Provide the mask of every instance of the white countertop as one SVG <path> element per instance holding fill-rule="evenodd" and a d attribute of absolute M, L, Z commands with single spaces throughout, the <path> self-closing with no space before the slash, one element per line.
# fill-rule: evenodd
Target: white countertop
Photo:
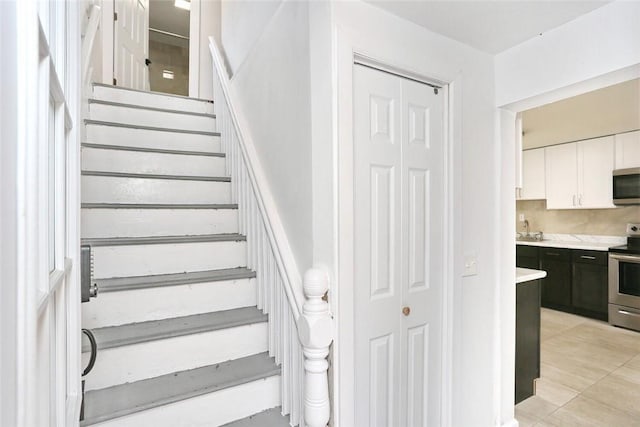
<path fill-rule="evenodd" d="M 604 251 L 608 251 L 610 247 L 624 245 L 626 241 L 625 237 L 611 236 L 571 235 L 573 234 L 544 234 L 545 240 L 532 242 L 526 241 L 516 241 L 516 245 L 524 245 L 544 247 L 550 247 L 587 250 Z"/>
<path fill-rule="evenodd" d="M 547 276 L 546 271 L 530 269 L 526 268 L 516 267 L 516 284 L 530 281 L 534 280 L 541 279 Z"/>

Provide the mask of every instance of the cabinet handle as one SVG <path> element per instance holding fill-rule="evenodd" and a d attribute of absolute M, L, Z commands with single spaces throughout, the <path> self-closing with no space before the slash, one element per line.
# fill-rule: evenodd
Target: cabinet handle
<path fill-rule="evenodd" d="M 574 195 L 572 196 L 573 200 L 573 206 L 576 206 L 576 195 Z"/>
<path fill-rule="evenodd" d="M 581 207 L 582 205 L 582 199 L 583 197 L 581 193 L 578 197 L 578 202 Z"/>
<path fill-rule="evenodd" d="M 547 252 L 546 251 L 545 255 L 554 256 L 560 256 L 560 254 L 559 253 Z"/>
<path fill-rule="evenodd" d="M 591 260 L 595 260 L 597 258 L 594 256 L 587 256 L 583 255 L 579 258 Z"/>

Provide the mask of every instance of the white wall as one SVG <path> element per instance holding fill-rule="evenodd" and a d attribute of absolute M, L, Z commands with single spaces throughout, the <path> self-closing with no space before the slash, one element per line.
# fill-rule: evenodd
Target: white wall
<path fill-rule="evenodd" d="M 234 106 L 242 111 L 250 126 L 250 131 L 264 171 L 266 175 L 298 267 L 302 272 L 312 266 L 312 211 L 310 113 L 310 84 L 308 22 L 308 2 L 285 1 L 280 6 L 240 68 L 231 81 L 231 86 L 237 96 L 238 104 Z M 223 10 L 223 28 L 228 24 Z"/>
<path fill-rule="evenodd" d="M 495 57 L 496 105 L 501 106 L 562 88 L 640 63 L 640 1 L 615 1 L 577 19 L 499 54 Z"/>
<path fill-rule="evenodd" d="M 453 298 L 455 306 L 453 317 L 453 344 L 452 425 L 457 426 L 492 426 L 497 422 L 496 394 L 498 387 L 495 380 L 498 337 L 496 323 L 496 302 L 498 275 L 496 226 L 498 214 L 498 149 L 495 126 L 493 57 L 431 32 L 370 5 L 359 2 L 335 2 L 334 7 L 334 28 L 338 33 L 337 44 L 341 44 L 340 34 L 346 34 L 354 41 L 356 50 L 378 59 L 427 76 L 453 83 L 453 155 L 457 160 L 453 186 L 454 211 L 450 220 L 454 222 L 455 238 L 453 251 L 455 255 L 453 284 Z M 338 86 L 337 123 L 352 113 L 351 106 L 344 103 L 339 89 L 347 81 L 352 59 L 348 55 L 338 60 L 337 67 L 345 69 L 334 83 Z M 475 254 L 478 258 L 478 275 L 461 278 L 461 254 Z M 350 366 L 341 366 L 338 381 L 341 394 L 349 387 Z M 337 418 L 342 426 L 353 425 L 348 413 L 349 405 L 344 401 Z M 343 290 L 350 288 L 351 283 L 337 283 L 343 305 Z M 340 358 L 348 357 L 349 350 L 340 351 Z M 349 345 L 347 336 L 337 345 Z M 345 316 L 338 320 L 344 327 Z M 348 316 L 348 306 L 343 313 Z"/>
<path fill-rule="evenodd" d="M 244 1 L 222 0 L 221 10 L 223 18 L 223 23 L 221 31 L 221 39 L 223 48 L 233 75 L 237 71 L 243 62 L 249 55 L 271 19 L 283 0 L 250 0 Z"/>

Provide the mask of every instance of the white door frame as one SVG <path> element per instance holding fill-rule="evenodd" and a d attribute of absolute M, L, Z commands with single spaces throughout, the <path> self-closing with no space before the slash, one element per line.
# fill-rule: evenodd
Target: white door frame
<path fill-rule="evenodd" d="M 353 135 L 353 68 L 355 55 L 373 58 L 378 64 L 385 64 L 388 69 L 423 77 L 428 81 L 438 82 L 443 88 L 445 99 L 445 156 L 444 175 L 445 181 L 444 220 L 444 265 L 442 337 L 442 427 L 451 425 L 451 400 L 453 353 L 453 331 L 454 307 L 460 304 L 455 302 L 454 288 L 457 276 L 461 278 L 459 261 L 462 247 L 453 244 L 461 238 L 461 210 L 455 208 L 461 206 L 461 119 L 461 94 L 457 89 L 461 78 L 460 74 L 441 76 L 432 70 L 421 67 L 418 62 L 404 67 L 393 66 L 399 62 L 391 50 L 382 54 L 377 42 L 341 28 L 336 29 L 337 96 L 335 101 L 337 132 L 334 166 L 337 173 L 334 181 L 337 211 L 337 273 L 338 283 L 330 295 L 335 314 L 337 327 L 333 349 L 333 387 L 334 426 L 353 426 L 355 421 L 354 336 L 356 332 L 354 328 L 354 240 Z"/>
<path fill-rule="evenodd" d="M 516 185 L 516 155 L 515 136 L 516 132 L 515 117 L 517 113 L 550 103 L 596 90 L 612 85 L 640 77 L 640 63 L 632 66 L 545 93 L 537 94 L 516 101 L 506 105 L 499 106 L 501 149 L 500 210 L 502 216 L 499 241 L 500 253 L 499 261 L 501 266 L 500 273 L 499 302 L 497 307 L 500 307 L 498 323 L 500 330 L 500 361 L 498 365 L 500 369 L 497 373 L 496 384 L 500 384 L 499 400 L 500 412 L 503 427 L 516 425 L 514 414 L 515 360 L 515 288 L 513 284 L 515 273 L 515 250 L 513 225 L 516 221 L 515 191 Z"/>
<path fill-rule="evenodd" d="M 3 152 L 11 156 L 2 160 L 3 172 L 2 209 L 2 296 L 10 295 L 11 299 L 1 298 L 3 341 L 13 346 L 2 348 L 2 408 L 0 421 L 9 425 L 31 426 L 36 425 L 77 426 L 80 407 L 80 319 L 79 262 L 80 100 L 81 80 L 80 37 L 81 2 L 69 0 L 57 2 L 40 2 L 25 0 L 1 5 L 3 12 L 14 14 L 4 18 L 13 19 L 3 36 L 8 38 L 6 55 L 10 70 L 0 84 L 10 86 L 3 94 L 11 112 L 2 111 Z M 5 400 L 12 405 L 6 413 Z M 51 161 L 56 167 L 50 171 Z"/>
<path fill-rule="evenodd" d="M 112 85 L 114 77 L 114 45 L 115 41 L 114 36 L 114 19 L 113 19 L 115 11 L 114 4 L 114 0 L 102 0 L 101 6 L 102 7 L 100 27 L 102 40 L 102 79 L 101 83 Z"/>

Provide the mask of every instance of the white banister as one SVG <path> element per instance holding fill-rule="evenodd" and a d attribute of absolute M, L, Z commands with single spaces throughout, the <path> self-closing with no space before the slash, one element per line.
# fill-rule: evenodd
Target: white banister
<path fill-rule="evenodd" d="M 305 275 L 304 286 L 273 199 L 246 122 L 239 110 L 239 106 L 233 104 L 234 96 L 223 57 L 214 39 L 210 37 L 210 46 L 214 67 L 214 108 L 222 149 L 226 155 L 227 172 L 231 177 L 231 195 L 233 203 L 237 203 L 239 210 L 239 232 L 246 236 L 248 249 L 247 256 L 247 267 L 256 271 L 257 296 L 257 306 L 268 315 L 269 353 L 281 367 L 281 393 L 283 414 L 289 414 L 291 426 L 325 427 L 329 421 L 330 407 L 327 368 L 327 359 L 333 328 L 328 304 L 321 299 L 329 287 L 328 275 L 317 269 L 309 270 Z"/>
<path fill-rule="evenodd" d="M 307 299 L 303 307 L 303 314 L 299 323 L 299 335 L 303 347 L 305 374 L 304 419 L 307 427 L 325 427 L 329 421 L 330 413 L 330 405 L 327 373 L 328 369 L 327 357 L 329 353 L 329 347 L 333 339 L 333 326 L 328 303 L 322 300 L 329 287 L 328 275 L 321 269 L 309 269 L 304 275 L 304 292 Z"/>
<path fill-rule="evenodd" d="M 83 89 L 85 88 L 91 73 L 90 72 L 91 57 L 94 43 L 101 19 L 101 7 L 94 4 L 95 5 L 90 6 L 89 19 L 82 41 L 81 50 L 82 72 L 81 76 L 82 78 Z"/>

